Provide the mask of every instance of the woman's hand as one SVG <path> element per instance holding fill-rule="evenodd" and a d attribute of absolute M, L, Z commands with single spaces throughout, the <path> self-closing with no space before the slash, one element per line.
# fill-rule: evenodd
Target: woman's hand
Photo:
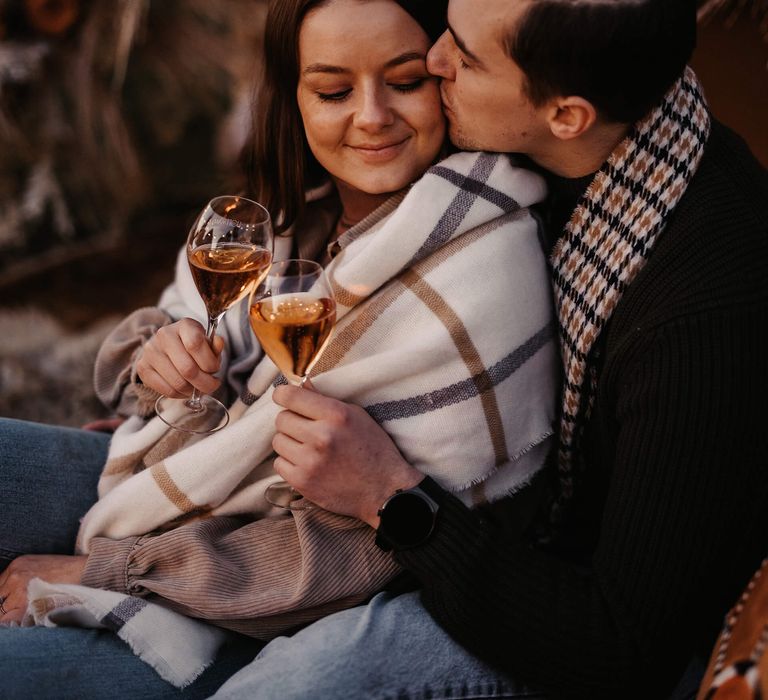
<path fill-rule="evenodd" d="M 173 398 L 181 398 L 190 396 L 194 387 L 204 394 L 213 393 L 222 382 L 212 375 L 219 369 L 221 363 L 220 354 L 224 347 L 224 340 L 216 335 L 212 348 L 206 339 L 205 330 L 201 324 L 193 319 L 185 318 L 162 328 L 146 343 L 136 364 L 137 373 L 143 383 L 157 392 Z"/>
<path fill-rule="evenodd" d="M 0 610 L 0 623 L 21 622 L 27 607 L 27 587 L 30 579 L 39 578 L 52 583 L 70 583 L 79 584 L 88 556 L 44 555 L 23 555 L 13 560 L 0 575 L 0 596 L 2 600 L 2 610 Z"/>

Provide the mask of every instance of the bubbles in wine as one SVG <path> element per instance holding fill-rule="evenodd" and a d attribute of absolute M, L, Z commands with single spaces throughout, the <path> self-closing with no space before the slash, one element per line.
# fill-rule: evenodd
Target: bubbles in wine
<path fill-rule="evenodd" d="M 207 245 L 190 250 L 188 256 L 193 279 L 211 317 L 219 317 L 228 308 L 248 294 L 252 287 L 260 283 L 268 271 L 271 263 L 271 252 L 258 246 L 235 243 L 228 243 L 214 247 Z"/>
<path fill-rule="evenodd" d="M 319 298 L 310 293 L 297 293 L 270 297 L 256 301 L 250 308 L 251 325 L 264 350 L 290 382 L 297 383 L 308 374 L 329 339 L 336 317 L 336 303 L 330 298 Z"/>

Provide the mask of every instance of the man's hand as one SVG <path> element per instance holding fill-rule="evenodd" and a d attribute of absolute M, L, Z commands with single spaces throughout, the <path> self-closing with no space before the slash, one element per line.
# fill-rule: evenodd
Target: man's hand
<path fill-rule="evenodd" d="M 27 607 L 27 586 L 30 580 L 37 577 L 52 583 L 72 583 L 79 584 L 88 556 L 38 555 L 23 555 L 13 560 L 0 575 L 0 597 L 2 597 L 2 607 L 5 612 L 0 611 L 0 623 L 21 622 Z"/>
<path fill-rule="evenodd" d="M 213 347 L 208 343 L 203 326 L 193 319 L 186 318 L 162 328 L 146 343 L 136 364 L 137 373 L 144 384 L 160 393 L 173 398 L 181 398 L 190 396 L 194 387 L 204 394 L 213 393 L 222 382 L 212 375 L 219 369 L 221 363 L 220 355 L 224 345 L 223 339 L 217 335 L 214 339 Z"/>
<path fill-rule="evenodd" d="M 423 475 L 405 461 L 387 434 L 362 408 L 323 396 L 312 390 L 284 385 L 276 388 L 273 397 L 275 402 L 287 410 L 281 412 L 276 419 L 277 432 L 272 445 L 278 455 L 274 464 L 276 471 L 302 494 L 325 509 L 333 512 L 358 518 L 376 529 L 379 520 L 377 512 L 384 501 L 398 489 L 410 488 L 422 481 Z"/>

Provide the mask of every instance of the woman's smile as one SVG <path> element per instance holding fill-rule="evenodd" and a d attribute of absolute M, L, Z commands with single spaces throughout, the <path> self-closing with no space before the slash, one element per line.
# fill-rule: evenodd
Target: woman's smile
<path fill-rule="evenodd" d="M 379 144 L 372 143 L 358 144 L 348 144 L 348 147 L 358 154 L 362 159 L 372 163 L 388 162 L 398 157 L 405 149 L 411 137 L 409 136 L 399 140 L 394 140 Z"/>
<path fill-rule="evenodd" d="M 336 183 L 342 196 L 353 191 L 377 197 L 399 191 L 419 178 L 436 159 L 444 143 L 445 127 L 437 81 L 426 71 L 426 57 L 430 44 L 428 36 L 417 22 L 396 3 L 389 0 L 337 0 L 312 9 L 303 20 L 299 37 L 299 75 L 297 99 L 308 144 L 315 158 Z"/>

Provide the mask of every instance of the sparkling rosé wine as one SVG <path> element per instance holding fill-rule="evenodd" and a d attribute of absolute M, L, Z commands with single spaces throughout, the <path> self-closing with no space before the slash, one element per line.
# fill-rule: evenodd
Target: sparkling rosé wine
<path fill-rule="evenodd" d="M 194 281 L 211 317 L 218 317 L 231 306 L 248 294 L 251 288 L 261 282 L 268 272 L 271 262 L 271 252 L 258 246 L 235 243 L 225 244 L 214 247 L 207 245 L 188 251 L 190 267 Z"/>
<path fill-rule="evenodd" d="M 260 299 L 251 305 L 250 312 L 251 325 L 264 350 L 290 382 L 298 384 L 308 373 L 329 338 L 335 323 L 336 313 L 335 301 L 328 298 L 320 298 L 310 293 L 293 293 Z"/>

